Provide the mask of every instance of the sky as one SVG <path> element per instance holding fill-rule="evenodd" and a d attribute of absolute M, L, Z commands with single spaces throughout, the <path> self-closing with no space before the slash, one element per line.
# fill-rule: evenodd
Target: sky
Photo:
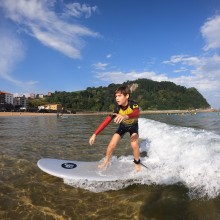
<path fill-rule="evenodd" d="M 67 92 L 84 90 L 89 87 L 107 86 L 112 83 L 119 83 L 142 78 L 158 81 L 170 81 L 187 88 L 194 87 L 202 94 L 213 108 L 220 108 L 220 0 L 214 0 L 85 0 L 81 1 L 65 0 L 0 0 L 0 90 L 20 95 L 33 93 L 38 94 L 47 94 L 48 92 L 63 91 Z"/>

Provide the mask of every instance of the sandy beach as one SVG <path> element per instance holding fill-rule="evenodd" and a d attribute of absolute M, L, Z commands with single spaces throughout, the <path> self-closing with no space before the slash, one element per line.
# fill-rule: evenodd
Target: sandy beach
<path fill-rule="evenodd" d="M 155 110 L 141 111 L 140 115 L 141 114 L 187 114 L 187 113 L 191 114 L 195 114 L 201 112 L 215 112 L 218 110 L 210 109 L 198 109 L 196 110 Z M 25 116 L 29 117 L 38 116 L 57 116 L 57 114 L 55 113 L 44 113 L 26 112 L 0 112 L 0 117 L 18 116 Z M 78 112 L 80 113 L 72 114 L 62 114 L 65 115 L 102 115 L 111 114 L 111 112 Z"/>
<path fill-rule="evenodd" d="M 57 114 L 55 113 L 43 113 L 27 112 L 0 112 L 0 117 L 18 116 L 25 116 L 29 117 L 38 116 L 53 116 L 57 117 Z M 62 114 L 66 116 L 71 115 L 100 115 L 111 114 L 108 112 L 95 112 L 93 113 L 89 112 L 79 113 L 81 112 L 74 114 Z"/>
<path fill-rule="evenodd" d="M 3 116 L 3 117 L 6 116 L 4 117 L 13 116 L 56 116 L 56 114 L 54 113 L 42 113 L 26 112 L 0 112 L 0 117 Z"/>

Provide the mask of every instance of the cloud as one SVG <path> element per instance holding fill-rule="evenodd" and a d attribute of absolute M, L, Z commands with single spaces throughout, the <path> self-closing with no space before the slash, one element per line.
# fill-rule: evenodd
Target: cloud
<path fill-rule="evenodd" d="M 112 54 L 107 54 L 106 57 L 108 59 L 112 57 Z"/>
<path fill-rule="evenodd" d="M 92 7 L 87 4 L 82 4 L 82 5 L 79 3 L 69 3 L 71 4 L 66 4 L 65 8 L 64 9 L 65 15 L 70 16 L 76 17 L 79 18 L 83 16 L 85 16 L 85 18 L 87 18 L 91 17 L 92 13 L 96 12 L 98 9 L 98 7 L 96 6 L 92 6 Z"/>
<path fill-rule="evenodd" d="M 220 80 L 220 57 L 217 53 L 211 56 L 199 56 L 199 57 L 187 55 L 177 55 L 173 56 L 168 60 L 163 62 L 164 64 L 168 64 L 175 67 L 177 66 L 179 70 L 174 70 L 174 72 L 185 72 L 178 77 L 174 77 L 167 73 L 158 73 L 151 71 L 127 71 L 129 72 L 121 71 L 97 71 L 96 76 L 99 80 L 111 83 L 121 83 L 125 82 L 129 80 L 135 80 L 141 78 L 145 78 L 150 79 L 156 81 L 170 81 L 188 88 L 191 87 L 195 87 L 200 91 L 213 107 L 218 107 L 216 106 L 220 104 L 215 100 L 219 100 L 220 96 L 220 86 L 219 88 Z"/>
<path fill-rule="evenodd" d="M 206 44 L 204 48 L 202 48 L 206 51 L 212 49 L 216 49 L 220 48 L 220 15 L 216 15 L 208 20 L 201 28 L 201 32 L 203 37 L 204 37 Z"/>
<path fill-rule="evenodd" d="M 162 62 L 165 64 L 169 64 L 173 66 L 179 66 L 179 69 L 185 70 L 188 72 L 188 76 L 184 75 L 176 78 L 170 78 L 169 80 L 181 85 L 188 87 L 195 87 L 209 100 L 210 104 L 214 106 L 219 105 L 217 100 L 219 100 L 220 94 L 220 86 L 219 88 L 220 80 L 220 57 L 217 52 L 211 54 L 212 51 L 220 48 L 220 16 L 216 15 L 206 21 L 200 30 L 205 42 L 205 46 L 202 48 L 206 51 L 209 51 L 209 54 L 197 56 L 183 55 L 176 55 L 171 57 L 170 60 Z"/>
<path fill-rule="evenodd" d="M 191 70 L 187 70 L 186 67 L 181 67 L 180 70 L 186 72 L 184 71 L 189 71 L 187 75 L 182 75 L 178 77 L 172 77 L 167 74 L 159 74 L 155 72 L 149 71 L 150 72 L 145 71 L 141 72 L 133 71 L 128 72 L 118 71 L 100 71 L 96 73 L 96 76 L 99 80 L 111 83 L 122 83 L 130 80 L 130 81 L 142 78 L 150 79 L 156 81 L 170 81 L 175 83 L 175 84 L 184 86 L 188 88 L 191 87 L 195 87 L 200 91 L 213 107 L 219 107 L 219 101 L 215 101 L 220 99 L 220 86 L 219 88 L 220 80 L 220 56 L 216 55 L 209 57 L 193 57 L 187 56 L 189 57 L 179 55 L 177 60 L 177 56 L 171 58 L 168 64 L 173 64 L 173 61 L 177 65 L 181 65 L 188 66 Z M 179 58 L 182 57 L 182 59 Z"/>
<path fill-rule="evenodd" d="M 56 14 L 54 10 L 56 1 L 52 1 L 42 0 L 41 1 L 33 0 L 26 1 L 26 0 L 9 0 L 0 2 L 0 7 L 4 9 L 5 15 L 7 18 L 19 25 L 21 30 L 40 41 L 43 44 L 58 51 L 71 58 L 77 59 L 81 59 L 81 50 L 84 45 L 83 37 L 97 37 L 100 35 L 85 27 L 78 24 L 71 23 L 60 17 Z M 77 13 L 84 13 L 88 17 L 95 9 L 90 8 L 86 5 L 78 6 L 74 8 L 77 8 Z M 70 4 L 65 7 L 74 9 L 73 5 Z"/>
<path fill-rule="evenodd" d="M 133 71 L 129 72 L 113 71 L 109 71 L 107 72 L 100 72 L 96 74 L 96 78 L 100 79 L 100 80 L 112 83 L 122 83 L 129 80 L 134 80 L 142 78 L 146 78 L 157 81 L 164 81 L 168 80 L 167 76 L 163 75 L 165 74 L 160 74 L 158 75 L 154 72 L 139 72 Z"/>
<path fill-rule="evenodd" d="M 0 33 L 1 50 L 0 51 L 0 77 L 20 87 L 26 88 L 27 86 L 31 86 L 37 83 L 38 82 L 33 81 L 27 82 L 20 81 L 13 77 L 11 74 L 17 64 L 23 60 L 25 56 L 25 50 L 23 45 L 21 41 L 13 35 L 13 34 L 3 30 L 1 30 Z"/>
<path fill-rule="evenodd" d="M 171 56 L 170 59 L 162 62 L 163 64 L 172 66 L 174 68 L 173 73 L 179 73 L 178 76 L 170 74 L 170 72 L 164 73 L 162 74 L 151 71 L 145 72 L 147 71 L 127 71 L 129 72 L 121 71 L 100 71 L 95 75 L 98 79 L 112 83 L 121 83 L 130 80 L 134 80 L 140 78 L 146 78 L 157 81 L 170 81 L 188 88 L 193 87 L 197 88 L 204 96 L 209 102 L 213 107 L 219 107 L 220 89 L 220 56 L 216 50 L 220 48 L 220 16 L 214 16 L 214 17 L 205 22 L 201 29 L 201 33 L 204 38 L 205 44 L 204 50 L 209 52 L 198 56 L 194 56 L 186 54 L 180 54 Z M 211 53 L 215 48 L 215 53 Z"/>
<path fill-rule="evenodd" d="M 105 63 L 98 62 L 98 63 L 91 65 L 97 70 L 105 70 L 108 65 L 109 64 Z"/>
<path fill-rule="evenodd" d="M 179 73 L 188 71 L 188 69 L 184 67 L 180 67 L 180 69 L 175 70 L 172 72 Z"/>
<path fill-rule="evenodd" d="M 172 81 L 174 81 L 182 85 L 184 85 L 188 87 L 193 86 L 197 88 L 201 91 L 214 90 L 218 89 L 218 83 L 216 83 L 220 81 L 220 56 L 216 54 L 212 56 L 202 56 L 198 57 L 182 55 L 174 56 L 171 57 L 170 61 L 163 62 L 165 63 L 173 65 L 180 65 L 182 69 L 183 69 L 187 68 L 184 66 L 188 66 L 190 70 L 188 76 L 181 76 L 177 78 L 172 78 Z"/>
<path fill-rule="evenodd" d="M 168 61 L 162 62 L 164 63 L 172 65 L 177 65 L 182 67 L 179 67 L 183 69 L 187 66 L 189 70 L 188 71 L 188 75 L 183 75 L 179 77 L 173 78 L 170 77 L 169 80 L 177 84 L 186 86 L 187 87 L 194 87 L 198 89 L 205 97 L 209 101 L 212 106 L 216 106 L 220 104 L 217 101 L 220 95 L 220 86 L 219 88 L 220 80 L 220 57 L 218 54 L 216 54 L 208 56 L 200 56 L 198 57 L 182 55 L 172 56 L 170 60 Z"/>
<path fill-rule="evenodd" d="M 201 61 L 200 60 L 199 58 L 194 56 L 195 57 L 188 55 L 175 55 L 171 56 L 170 60 L 164 61 L 161 63 L 165 64 L 169 64 L 173 66 L 179 63 L 181 63 L 185 65 L 199 65 Z"/>

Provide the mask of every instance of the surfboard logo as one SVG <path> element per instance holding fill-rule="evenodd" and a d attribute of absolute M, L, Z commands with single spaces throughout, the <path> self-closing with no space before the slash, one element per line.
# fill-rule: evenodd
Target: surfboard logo
<path fill-rule="evenodd" d="M 74 163 L 63 163 L 61 166 L 66 169 L 73 169 L 77 167 L 78 166 Z"/>

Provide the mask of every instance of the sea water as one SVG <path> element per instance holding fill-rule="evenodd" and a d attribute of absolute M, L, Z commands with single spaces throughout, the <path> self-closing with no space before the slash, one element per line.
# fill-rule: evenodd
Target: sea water
<path fill-rule="evenodd" d="M 0 117 L 0 148 L 1 152 L 0 173 L 0 219 L 220 219 L 220 172 L 220 117 L 218 113 L 213 113 L 199 113 L 195 115 L 186 114 L 182 115 L 141 115 L 139 122 L 141 161 L 144 165 L 139 173 L 129 172 L 127 180 L 111 182 L 96 182 L 63 180 L 44 173 L 36 166 L 37 161 L 44 157 L 90 161 L 103 160 L 108 142 L 118 126 L 112 123 L 98 136 L 93 147 L 88 145 L 89 138 L 95 129 L 106 116 L 78 116 L 74 115 L 61 119 L 51 116 L 29 117 Z M 121 141 L 114 152 L 113 162 L 131 161 L 131 167 L 133 158 L 128 134 Z"/>
<path fill-rule="evenodd" d="M 189 189 L 189 196 L 193 198 L 201 197 L 216 198 L 220 193 L 220 135 L 218 134 L 219 130 L 214 131 L 210 131 L 202 129 L 185 127 L 174 125 L 170 125 L 163 122 L 154 121 L 150 119 L 140 118 L 139 123 L 140 137 L 142 140 L 140 144 L 140 148 L 141 152 L 147 152 L 147 156 L 141 158 L 141 162 L 147 167 L 142 167 L 142 172 L 133 174 L 133 172 L 127 174 L 127 182 L 126 180 L 115 182 L 101 182 L 65 180 L 65 183 L 87 189 L 96 192 L 100 192 L 110 190 L 116 190 L 135 184 L 149 185 L 154 184 L 163 185 L 182 184 Z M 112 162 L 117 163 L 117 160 L 123 162 L 132 161 L 134 156 L 121 156 L 117 158 L 113 157 Z M 212 126 L 209 130 L 213 130 Z M 131 176 L 133 177 L 133 181 L 131 180 Z M 208 118 L 211 115 L 207 114 Z"/>

